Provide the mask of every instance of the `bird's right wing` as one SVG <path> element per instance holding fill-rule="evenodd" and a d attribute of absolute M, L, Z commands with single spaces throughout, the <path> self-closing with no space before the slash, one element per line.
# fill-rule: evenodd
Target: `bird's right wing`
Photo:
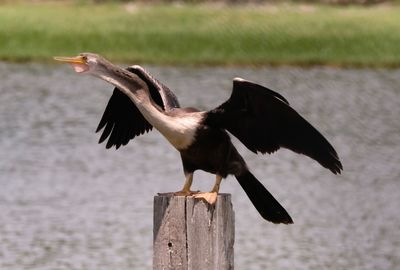
<path fill-rule="evenodd" d="M 342 170 L 342 165 L 335 150 L 327 140 L 309 123 L 292 108 L 284 97 L 277 93 L 260 85 L 241 79 L 234 79 L 232 95 L 226 102 L 213 110 L 209 111 L 205 120 L 205 124 L 216 127 L 224 128 L 236 137 L 249 149 L 254 152 L 268 153 L 272 153 L 276 151 L 281 147 L 287 148 L 295 152 L 309 156 L 336 174 Z"/>
<path fill-rule="evenodd" d="M 113 93 L 107 105 L 103 115 L 96 130 L 97 133 L 104 128 L 104 129 L 98 143 L 101 143 L 108 138 L 106 146 L 107 149 L 115 146 L 117 150 L 121 145 L 125 145 L 132 139 L 151 130 L 152 126 L 143 116 L 131 99 L 117 88 L 114 88 Z M 135 74 L 146 83 L 149 89 L 151 97 L 156 104 L 166 111 L 168 111 L 179 107 L 178 100 L 172 91 L 152 77 L 145 69 L 139 66 L 133 66 L 126 69 Z"/>

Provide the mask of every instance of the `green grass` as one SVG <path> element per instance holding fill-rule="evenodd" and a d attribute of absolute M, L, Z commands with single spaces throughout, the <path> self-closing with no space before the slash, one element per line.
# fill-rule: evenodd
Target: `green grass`
<path fill-rule="evenodd" d="M 112 60 L 134 63 L 178 64 L 203 65 L 254 65 L 271 64 L 359 66 L 388 67 L 400 67 L 400 5 L 363 7 L 357 6 L 340 7 L 336 6 L 283 4 L 259 6 L 175 5 L 143 5 L 109 4 L 95 5 L 64 2 L 31 4 L 25 3 L 0 5 L 0 60 L 13 61 L 50 61 L 52 55 L 75 55 L 80 52 L 87 51 L 100 53 Z"/>

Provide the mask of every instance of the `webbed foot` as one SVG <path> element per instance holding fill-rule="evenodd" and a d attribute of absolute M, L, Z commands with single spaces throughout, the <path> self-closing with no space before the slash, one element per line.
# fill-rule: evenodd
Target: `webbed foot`
<path fill-rule="evenodd" d="M 217 199 L 218 193 L 216 192 L 200 192 L 202 193 L 193 194 L 194 198 L 201 199 L 205 200 L 207 202 L 211 205 L 215 205 Z"/>
<path fill-rule="evenodd" d="M 161 193 L 157 193 L 158 195 L 163 196 L 163 195 L 166 196 L 193 196 L 194 194 L 198 194 L 199 192 L 200 191 L 183 190 L 174 192 Z"/>

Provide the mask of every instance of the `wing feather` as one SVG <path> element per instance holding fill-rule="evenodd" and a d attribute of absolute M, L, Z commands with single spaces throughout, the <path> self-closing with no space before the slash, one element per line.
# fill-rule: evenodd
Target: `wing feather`
<path fill-rule="evenodd" d="M 96 130 L 96 132 L 103 130 L 98 143 L 104 142 L 108 138 L 106 145 L 107 150 L 113 146 L 117 149 L 122 145 L 126 145 L 130 140 L 139 135 L 151 130 L 152 126 L 147 122 L 130 98 L 116 88 L 115 88 Z"/>
<path fill-rule="evenodd" d="M 144 81 L 145 81 L 148 86 L 152 97 L 154 101 L 166 111 L 169 111 L 175 108 L 179 108 L 180 106 L 177 98 L 175 94 L 166 86 L 161 83 L 156 79 L 146 70 L 142 67 L 138 65 L 135 65 L 128 68 L 128 70 L 137 75 Z"/>
<path fill-rule="evenodd" d="M 281 147 L 287 148 L 297 153 L 306 155 L 317 161 L 323 166 L 336 174 L 342 170 L 342 165 L 335 150 L 319 131 L 318 131 L 298 113 L 290 106 L 286 99 L 279 94 L 269 89 L 257 84 L 241 79 L 234 79 L 232 95 L 226 102 L 213 110 L 209 111 L 205 123 L 215 127 L 219 126 L 227 130 L 236 137 L 250 150 L 254 152 L 268 153 L 272 153 L 276 151 Z"/>

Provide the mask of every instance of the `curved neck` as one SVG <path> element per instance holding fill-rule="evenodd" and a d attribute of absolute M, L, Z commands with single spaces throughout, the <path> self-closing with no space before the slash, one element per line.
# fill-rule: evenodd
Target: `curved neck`
<path fill-rule="evenodd" d="M 100 78 L 108 82 L 116 87 L 130 98 L 135 104 L 148 102 L 153 103 L 152 99 L 151 99 L 149 90 L 147 84 L 136 75 L 116 66 L 112 66 L 106 72 L 99 74 L 94 74 L 95 76 Z"/>
<path fill-rule="evenodd" d="M 165 123 L 166 119 L 165 116 L 166 116 L 159 106 L 152 100 L 149 89 L 146 83 L 140 78 L 135 74 L 118 67 L 111 64 L 107 68 L 107 70 L 98 74 L 94 73 L 93 75 L 102 79 L 103 80 L 108 82 L 116 87 L 125 94 L 129 97 L 136 106 L 147 121 L 156 128 L 160 130 Z"/>
<path fill-rule="evenodd" d="M 149 89 L 146 83 L 136 75 L 113 65 L 110 65 L 105 72 L 98 74 L 92 74 L 112 84 L 129 97 L 147 121 L 162 134 L 166 137 L 168 141 L 178 149 L 182 149 L 191 144 L 194 138 L 196 129 L 202 118 L 202 113 L 190 114 L 190 113 L 175 117 L 167 114 L 152 100 Z"/>

